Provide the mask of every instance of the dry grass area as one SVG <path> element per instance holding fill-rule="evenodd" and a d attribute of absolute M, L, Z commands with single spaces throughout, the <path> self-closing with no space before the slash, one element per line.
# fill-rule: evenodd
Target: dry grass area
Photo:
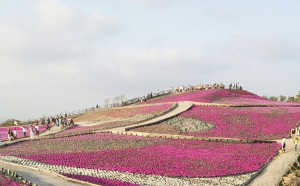
<path fill-rule="evenodd" d="M 74 122 L 76 123 L 81 122 L 88 122 L 92 123 L 97 122 L 107 122 L 118 121 L 130 118 L 135 118 L 139 115 L 145 115 L 150 114 L 154 115 L 159 113 L 156 113 L 156 109 L 151 110 L 147 111 L 150 113 L 139 113 L 139 110 L 146 108 L 152 108 L 150 107 L 158 108 L 157 111 L 160 112 L 167 109 L 168 108 L 163 109 L 159 109 L 160 105 L 168 105 L 164 103 L 162 104 L 141 104 L 132 106 L 122 107 L 113 108 L 97 110 L 90 112 L 80 116 L 74 118 Z M 172 106 L 171 104 L 170 107 Z"/>
<path fill-rule="evenodd" d="M 155 125 L 147 126 L 133 129 L 130 131 L 139 132 L 149 133 L 166 134 L 180 134 L 182 133 L 179 127 L 175 126 L 173 126 L 166 124 L 158 124 L 160 125 Z"/>

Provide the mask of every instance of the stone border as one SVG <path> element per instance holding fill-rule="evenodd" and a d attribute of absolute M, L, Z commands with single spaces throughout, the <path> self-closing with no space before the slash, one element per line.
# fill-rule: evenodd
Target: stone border
<path fill-rule="evenodd" d="M 40 169 L 28 166 L 22 165 L 17 164 L 4 161 L 0 160 L 1 163 L 8 164 L 14 166 L 30 169 L 37 171 L 38 171 L 49 174 L 55 177 L 59 177 L 67 181 L 68 181 L 84 185 L 93 186 L 99 186 L 99 184 L 94 184 L 92 183 L 79 180 L 67 177 L 53 171 L 48 170 L 44 169 Z"/>
<path fill-rule="evenodd" d="M 188 136 L 184 135 L 180 135 L 164 134 L 152 133 L 134 132 L 111 132 L 109 133 L 118 134 L 129 135 L 133 136 L 148 137 L 157 138 L 176 139 L 197 140 L 207 141 L 216 142 L 235 143 L 276 143 L 275 141 L 265 140 L 247 139 L 228 138 L 209 137 Z"/>

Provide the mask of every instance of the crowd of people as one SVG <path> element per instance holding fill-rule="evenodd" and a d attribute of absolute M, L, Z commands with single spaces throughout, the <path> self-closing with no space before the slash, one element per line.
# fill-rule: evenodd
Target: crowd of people
<path fill-rule="evenodd" d="M 219 89 L 225 89 L 225 85 L 222 83 L 215 83 L 213 84 L 193 85 L 183 86 L 179 86 L 175 88 L 171 87 L 169 90 L 172 92 L 180 92 L 193 91 L 202 90 Z"/>
<path fill-rule="evenodd" d="M 238 90 L 242 90 L 243 89 L 239 82 L 235 82 L 237 83 L 230 83 L 228 88 L 231 89 Z"/>
<path fill-rule="evenodd" d="M 18 138 L 22 138 L 27 136 L 27 130 L 29 130 L 30 139 L 31 138 L 39 137 L 40 131 L 40 125 L 42 125 L 46 126 L 46 130 L 50 130 L 52 125 L 53 127 L 54 125 L 58 126 L 62 125 L 62 127 L 73 125 L 74 123 L 73 119 L 71 117 L 67 117 L 67 115 L 66 114 L 64 118 L 61 114 L 60 116 L 55 117 L 41 118 L 40 120 L 36 120 L 35 123 L 32 121 L 28 121 L 29 125 L 28 129 L 24 126 L 20 126 L 22 130 L 23 134 L 18 136 L 17 129 L 18 128 L 14 127 L 8 128 L 7 134 L 9 142 L 10 141 L 12 141 Z"/>
<path fill-rule="evenodd" d="M 296 127 L 292 128 L 290 132 L 290 136 L 292 140 L 294 145 L 294 149 L 297 150 L 298 142 L 299 144 L 300 132 L 300 125 L 297 126 L 299 127 Z M 281 152 L 285 152 L 286 150 L 286 139 L 284 136 L 281 141 Z"/>

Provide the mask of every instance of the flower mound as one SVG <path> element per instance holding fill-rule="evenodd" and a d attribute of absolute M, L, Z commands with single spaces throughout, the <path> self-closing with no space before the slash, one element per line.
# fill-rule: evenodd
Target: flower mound
<path fill-rule="evenodd" d="M 229 90 L 223 89 L 221 90 L 204 90 L 189 92 L 182 93 L 169 96 L 159 99 L 150 100 L 149 102 L 151 103 L 166 102 L 171 102 L 188 101 L 199 102 L 212 103 L 220 99 L 224 98 L 233 97 L 242 99 L 249 98 L 247 99 L 265 100 L 265 99 L 247 91 L 243 90 Z"/>
<path fill-rule="evenodd" d="M 284 135 L 286 138 L 289 134 L 292 127 L 295 127 L 300 120 L 300 107 L 247 107 L 237 108 L 227 107 L 205 106 L 194 106 L 193 108 L 179 115 L 179 117 L 185 117 L 197 119 L 211 124 L 215 125 L 214 129 L 202 132 L 191 133 L 192 135 L 209 137 L 224 137 L 228 138 L 253 139 L 281 139 Z"/>

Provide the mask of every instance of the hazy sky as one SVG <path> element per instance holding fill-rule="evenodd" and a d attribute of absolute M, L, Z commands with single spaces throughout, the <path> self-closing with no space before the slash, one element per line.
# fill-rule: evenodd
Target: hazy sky
<path fill-rule="evenodd" d="M 217 1 L 189 0 L 18 0 L 0 0 L 0 121 L 11 118 L 25 120 L 67 111 L 67 112 L 84 108 L 104 104 L 104 99 L 124 94 L 129 98 L 145 95 L 147 92 L 167 89 L 172 86 L 221 82 L 227 85 L 231 82 L 240 82 L 246 89 L 259 95 L 282 95 L 293 96 L 300 90 L 299 82 L 300 56 L 300 23 L 300 2 L 295 0 L 287 1 L 270 0 L 266 1 L 245 1 L 221 0 Z"/>

